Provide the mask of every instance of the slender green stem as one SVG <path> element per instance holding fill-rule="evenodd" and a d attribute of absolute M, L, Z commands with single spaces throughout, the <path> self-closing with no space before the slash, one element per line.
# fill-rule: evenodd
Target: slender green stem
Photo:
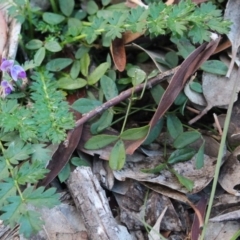
<path fill-rule="evenodd" d="M 146 111 L 150 111 L 150 110 L 151 109 L 148 110 L 147 108 L 152 105 L 145 105 L 147 106 L 140 108 L 142 109 L 138 108 L 131 108 L 131 110 L 135 109 L 136 110 L 132 111 L 127 115 L 129 116 L 137 112 L 144 110 L 145 111 L 146 109 Z M 125 118 L 125 116 L 119 118 L 118 119 L 113 122 L 112 122 L 111 126 L 117 123 Z M 123 112 L 122 111 L 118 113 L 114 113 L 117 114 L 122 114 Z M 151 110 L 152 111 L 153 111 L 155 110 Z M 114 109 L 115 111 L 115 108 Z"/>
<path fill-rule="evenodd" d="M 57 13 L 58 11 L 58 10 L 55 0 L 50 0 L 50 3 L 54 13 Z"/>
<path fill-rule="evenodd" d="M 238 72 L 236 76 L 234 86 L 232 92 L 231 99 L 228 108 L 226 118 L 224 124 L 224 128 L 222 136 L 219 150 L 218 155 L 217 162 L 215 170 L 214 178 L 211 192 L 210 199 L 208 205 L 208 207 L 205 219 L 204 227 L 201 235 L 200 240 L 203 240 L 206 233 L 207 226 L 210 216 L 211 210 L 213 203 L 214 198 L 216 190 L 216 187 L 218 182 L 218 178 L 222 161 L 224 153 L 224 151 L 228 129 L 232 112 L 232 110 L 235 99 L 237 92 L 237 87 L 238 81 L 240 74 L 240 68 L 238 68 Z"/>
<path fill-rule="evenodd" d="M 120 136 L 123 132 L 125 128 L 126 122 L 131 108 L 133 97 L 134 91 L 133 89 L 131 96 L 129 100 L 129 104 L 128 105 L 126 114 L 124 120 L 120 134 Z"/>
<path fill-rule="evenodd" d="M 240 230 L 238 230 L 232 237 L 230 240 L 237 240 L 240 235 Z"/>

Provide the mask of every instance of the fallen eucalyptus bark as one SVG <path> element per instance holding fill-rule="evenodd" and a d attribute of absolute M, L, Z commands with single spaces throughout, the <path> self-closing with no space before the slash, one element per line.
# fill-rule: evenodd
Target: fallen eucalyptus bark
<path fill-rule="evenodd" d="M 107 198 L 104 191 L 101 187 L 97 179 L 93 174 L 91 168 L 87 167 L 79 167 L 74 171 L 72 172 L 70 177 L 67 183 L 68 187 L 76 206 L 82 216 L 83 217 L 88 234 L 88 237 L 92 240 L 120 240 L 124 239 L 128 240 L 132 239 L 130 234 L 127 231 L 125 227 L 118 225 L 116 221 L 113 216 L 109 206 Z"/>

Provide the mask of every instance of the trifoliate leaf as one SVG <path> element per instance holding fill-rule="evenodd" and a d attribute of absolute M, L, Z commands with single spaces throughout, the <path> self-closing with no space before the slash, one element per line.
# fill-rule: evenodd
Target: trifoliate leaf
<path fill-rule="evenodd" d="M 48 51 L 53 52 L 58 52 L 62 50 L 62 48 L 60 44 L 56 41 L 50 40 L 52 41 L 47 41 L 44 46 Z"/>
<path fill-rule="evenodd" d="M 182 148 L 194 142 L 201 137 L 201 134 L 199 132 L 195 131 L 191 131 L 187 132 L 183 132 L 182 134 L 178 135 L 178 136 L 175 140 L 173 144 L 175 148 Z"/>
<path fill-rule="evenodd" d="M 72 59 L 68 58 L 58 58 L 51 60 L 47 63 L 46 68 L 48 70 L 53 72 L 57 72 L 60 71 L 70 65 L 73 61 Z"/>
<path fill-rule="evenodd" d="M 167 127 L 168 131 L 173 139 L 176 139 L 182 132 L 183 134 L 183 127 L 181 122 L 178 117 L 172 114 L 168 114 L 167 117 Z"/>
<path fill-rule="evenodd" d="M 147 134 L 149 130 L 149 125 L 146 125 L 146 126 L 138 128 L 135 128 L 129 129 L 125 131 L 120 135 L 121 139 L 128 140 L 136 140 L 141 139 L 145 137 L 146 137 Z"/>
<path fill-rule="evenodd" d="M 111 65 L 107 62 L 101 64 L 95 69 L 94 70 L 89 76 L 88 75 L 87 81 L 89 85 L 93 85 L 99 81 L 101 77 L 105 74 L 107 70 L 110 66 Z"/>
<path fill-rule="evenodd" d="M 59 6 L 61 11 L 64 15 L 69 17 L 72 13 L 74 8 L 75 2 L 74 0 L 59 0 Z"/>
<path fill-rule="evenodd" d="M 90 99 L 82 98 L 80 99 L 79 99 L 73 103 L 71 107 L 75 110 L 83 114 L 88 112 L 92 110 L 101 105 L 103 104 L 99 101 Z"/>
<path fill-rule="evenodd" d="M 118 170 L 122 169 L 125 163 L 126 158 L 126 154 L 124 144 L 122 140 L 118 140 L 115 144 L 111 151 L 109 161 L 109 166 L 114 170 Z"/>
<path fill-rule="evenodd" d="M 43 14 L 43 20 L 47 23 L 52 25 L 56 25 L 64 21 L 65 19 L 65 17 L 59 14 L 47 12 L 46 12 L 44 13 Z"/>
<path fill-rule="evenodd" d="M 195 161 L 196 169 L 199 169 L 203 167 L 204 165 L 204 154 L 205 142 L 203 142 L 203 143 L 199 149 L 196 155 Z"/>
<path fill-rule="evenodd" d="M 33 39 L 31 40 L 26 44 L 26 48 L 30 50 L 33 50 L 41 48 L 43 46 L 43 42 L 37 39 Z"/>
<path fill-rule="evenodd" d="M 167 164 L 166 163 L 162 163 L 157 166 L 151 169 L 141 169 L 141 172 L 148 173 L 154 173 L 152 174 L 157 173 L 159 173 L 167 167 Z"/>
<path fill-rule="evenodd" d="M 67 180 L 70 175 L 71 172 L 70 165 L 68 162 L 60 172 L 58 175 L 58 177 L 61 183 L 62 183 L 66 180 Z"/>
<path fill-rule="evenodd" d="M 191 159 L 196 153 L 196 151 L 194 149 L 186 147 L 187 148 L 178 149 L 171 153 L 171 154 L 167 162 L 170 164 L 173 164 L 178 162 L 187 161 Z"/>
<path fill-rule="evenodd" d="M 191 180 L 179 174 L 175 171 L 172 171 L 177 178 L 180 183 L 185 187 L 187 187 L 185 188 L 189 191 L 193 191 L 192 190 L 194 186 L 194 182 Z"/>
<path fill-rule="evenodd" d="M 104 147 L 116 141 L 119 137 L 114 135 L 110 135 L 102 134 L 100 135 L 94 136 L 87 141 L 83 147 L 89 150 L 99 149 Z"/>
<path fill-rule="evenodd" d="M 106 100 L 109 100 L 117 96 L 118 96 L 118 90 L 116 84 L 112 79 L 105 75 L 103 75 L 100 81 L 101 87 L 105 96 Z"/>

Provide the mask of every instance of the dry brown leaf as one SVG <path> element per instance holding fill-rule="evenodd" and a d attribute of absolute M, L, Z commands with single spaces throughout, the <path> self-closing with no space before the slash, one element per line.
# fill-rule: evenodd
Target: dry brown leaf
<path fill-rule="evenodd" d="M 240 229 L 240 222 L 238 221 L 233 221 L 217 222 L 213 222 L 209 221 L 208 224 L 205 236 L 207 236 L 206 240 L 227 240 L 231 239 L 234 234 Z"/>
<path fill-rule="evenodd" d="M 124 32 L 122 36 L 124 43 L 125 44 L 129 43 L 133 41 L 141 36 L 145 33 L 145 31 L 141 33 L 138 32 L 134 33 L 130 31 L 125 31 L 127 32 Z"/>
<path fill-rule="evenodd" d="M 162 212 L 161 213 L 155 224 L 152 228 L 148 235 L 149 239 L 152 240 L 159 240 L 160 238 L 159 234 L 160 226 L 162 220 L 166 212 L 168 207 L 166 206 Z"/>
<path fill-rule="evenodd" d="M 7 33 L 8 29 L 7 24 L 2 11 L 0 11 L 0 62 L 1 60 L 4 49 L 5 46 L 7 41 Z"/>
<path fill-rule="evenodd" d="M 114 177 L 120 181 L 124 181 L 127 178 L 135 179 L 135 180 L 139 181 L 155 183 L 163 185 L 176 190 L 183 193 L 188 193 L 188 190 L 184 186 L 179 183 L 177 179 L 170 171 L 166 170 L 161 171 L 161 173 L 157 174 L 148 174 L 141 171 L 143 169 L 151 169 L 164 162 L 164 160 L 159 157 L 148 157 L 143 161 L 135 163 L 130 162 L 126 162 L 122 170 L 120 171 L 114 171 Z M 177 163 L 173 165 L 174 170 L 183 176 L 193 181 L 194 185 L 193 189 L 191 193 L 195 193 L 201 190 L 212 180 L 214 173 L 216 161 L 216 158 L 211 157 L 204 155 L 204 167 L 200 169 L 195 169 L 195 160 L 194 158 L 186 162 Z"/>
<path fill-rule="evenodd" d="M 199 226 L 203 226 L 203 218 L 200 212 L 199 211 L 192 202 L 188 199 L 186 195 L 182 193 L 167 187 L 168 186 L 164 186 L 157 184 L 155 184 L 147 182 L 143 182 L 142 184 L 147 187 L 157 192 L 162 194 L 163 195 L 168 197 L 182 202 L 189 205 L 195 212 L 195 214 L 197 217 L 199 222 Z"/>
<path fill-rule="evenodd" d="M 237 155 L 239 155 L 239 148 L 234 151 L 234 152 L 226 161 L 224 165 L 222 166 L 218 181 L 224 190 L 231 194 L 232 194 L 236 196 L 240 196 L 240 192 L 236 189 L 234 189 L 234 187 L 239 185 L 240 183 L 240 173 L 239 175 L 240 169 L 240 163 L 238 159 L 237 160 Z"/>
<path fill-rule="evenodd" d="M 198 214 L 197 216 L 195 212 L 193 222 L 191 230 L 191 240 L 198 240 L 201 233 L 202 225 L 203 227 L 202 223 L 199 222 L 199 219 Z M 204 219 L 206 207 L 207 205 L 207 197 L 206 199 L 204 195 L 197 204 L 196 208 L 201 215 L 201 219 Z"/>
<path fill-rule="evenodd" d="M 236 220 L 240 219 L 240 210 L 236 210 L 234 211 L 230 211 L 232 212 L 225 213 L 221 215 L 211 218 L 210 221 L 215 222 L 219 222 L 229 220 Z"/>
<path fill-rule="evenodd" d="M 183 230 L 182 224 L 174 207 L 169 198 L 158 193 L 154 191 L 150 192 L 148 196 L 146 203 L 145 199 L 147 192 L 147 188 L 138 182 L 130 180 L 127 185 L 123 182 L 119 182 L 117 187 L 113 188 L 114 195 L 117 201 L 120 208 L 120 220 L 125 223 L 130 230 L 138 229 L 143 226 L 145 222 L 150 225 L 154 225 L 159 217 L 159 213 L 163 211 L 166 206 L 168 206 L 167 212 L 163 218 L 161 224 L 161 229 L 165 231 L 179 231 Z M 118 193 L 119 192 L 123 192 L 123 194 L 116 193 L 116 189 Z M 120 189 L 123 188 L 123 190 Z"/>
<path fill-rule="evenodd" d="M 203 72 L 202 79 L 202 84 L 203 94 L 207 103 L 207 105 L 201 113 L 190 121 L 189 120 L 189 124 L 192 124 L 198 120 L 209 111 L 212 107 L 216 106 L 220 108 L 226 108 L 231 100 L 233 88 L 235 83 L 235 80 L 238 76 L 238 69 L 233 67 L 232 72 L 230 78 L 223 76 L 221 76 L 214 74 Z M 240 92 L 240 81 L 237 87 L 236 92 Z M 237 96 L 236 95 L 235 101 L 237 100 Z"/>
<path fill-rule="evenodd" d="M 239 25 L 240 19 L 240 11 L 239 13 L 240 5 L 240 1 L 238 0 L 229 0 L 226 7 L 225 12 L 224 18 L 231 21 L 232 22 L 230 31 L 229 32 L 227 35 L 232 44 L 232 58 L 230 66 L 226 76 L 229 77 L 230 77 L 235 62 L 238 49 L 238 48 L 240 45 L 240 23 Z"/>
<path fill-rule="evenodd" d="M 190 86 L 191 82 L 189 82 L 185 85 L 184 90 L 184 92 L 185 94 L 191 102 L 191 103 L 196 104 L 200 106 L 206 106 L 207 104 L 207 103 L 202 93 L 199 93 L 191 89 Z"/>
<path fill-rule="evenodd" d="M 123 38 L 117 38 L 113 40 L 110 47 L 111 54 L 115 65 L 118 71 L 119 70 L 121 72 L 125 70 L 126 62 L 126 56 L 124 42 Z"/>
<path fill-rule="evenodd" d="M 195 73 L 202 64 L 204 62 L 208 59 L 215 50 L 220 40 L 220 38 L 215 39 L 217 40 L 213 40 L 209 43 L 205 43 L 200 46 L 191 53 L 184 61 L 181 65 L 179 69 L 174 75 L 171 80 L 169 85 L 163 95 L 156 111 L 149 124 L 150 125 L 149 132 L 153 126 L 155 126 L 159 119 L 165 114 L 183 88 L 187 80 L 191 75 Z M 126 153 L 131 155 L 144 141 L 146 138 L 138 140 L 133 143 L 126 149 Z"/>
<path fill-rule="evenodd" d="M 141 171 L 143 169 L 151 169 L 164 162 L 164 160 L 159 156 L 155 157 L 148 157 L 141 161 L 136 163 L 127 161 L 124 167 L 121 171 L 113 171 L 114 175 L 118 180 L 123 181 L 127 178 L 134 179 L 143 182 L 147 182 L 160 184 L 176 190 L 183 193 L 188 193 L 187 189 L 180 184 L 172 173 L 167 170 L 163 170 L 158 174 L 148 174 Z M 212 179 L 214 175 L 216 160 L 218 153 L 219 147 L 219 143 L 214 140 L 213 138 L 204 136 L 205 144 L 204 167 L 200 169 L 195 169 L 195 156 L 190 161 L 177 163 L 173 165 L 174 170 L 185 177 L 188 178 L 194 182 L 194 185 L 192 193 L 198 192 L 204 188 Z M 202 139 L 192 144 L 191 147 L 198 149 L 202 143 Z M 224 161 L 229 153 L 225 150 L 224 157 Z"/>

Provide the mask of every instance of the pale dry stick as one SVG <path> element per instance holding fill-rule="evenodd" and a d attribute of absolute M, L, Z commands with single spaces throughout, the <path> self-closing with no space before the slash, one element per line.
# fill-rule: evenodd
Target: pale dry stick
<path fill-rule="evenodd" d="M 196 114 L 200 114 L 200 111 L 188 106 L 186 106 L 186 110 L 187 109 L 192 112 Z"/>
<path fill-rule="evenodd" d="M 214 113 L 213 114 L 213 115 L 216 127 L 218 131 L 220 136 L 222 136 L 222 133 L 223 135 L 222 129 L 219 122 L 218 116 Z"/>
<path fill-rule="evenodd" d="M 85 123 L 93 117 L 106 110 L 115 105 L 128 98 L 132 95 L 132 91 L 134 93 L 136 93 L 140 91 L 146 86 L 147 90 L 148 89 L 158 84 L 163 81 L 172 76 L 177 72 L 180 67 L 180 66 L 177 67 L 172 69 L 168 71 L 166 71 L 153 78 L 149 80 L 147 84 L 143 83 L 144 84 L 140 84 L 122 92 L 116 97 L 102 104 L 101 106 L 97 107 L 91 111 L 83 115 L 82 118 L 75 122 L 75 128 Z"/>

